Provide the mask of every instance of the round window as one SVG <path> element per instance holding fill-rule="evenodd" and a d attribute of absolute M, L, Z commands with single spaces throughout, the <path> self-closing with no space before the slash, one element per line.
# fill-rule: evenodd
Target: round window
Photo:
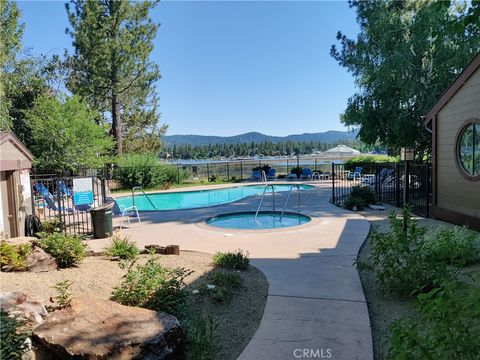
<path fill-rule="evenodd" d="M 475 177 L 480 175 L 480 123 L 468 123 L 460 132 L 457 144 L 457 151 L 458 161 L 463 171 L 470 177 Z"/>

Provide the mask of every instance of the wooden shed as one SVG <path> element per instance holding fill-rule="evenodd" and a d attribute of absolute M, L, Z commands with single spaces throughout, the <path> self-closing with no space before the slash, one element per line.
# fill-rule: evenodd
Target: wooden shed
<path fill-rule="evenodd" d="M 33 156 L 23 143 L 10 132 L 0 132 L 0 239 L 5 238 L 11 238 L 24 235 L 25 223 L 25 217 L 32 212 L 32 205 L 30 179 L 30 172 L 32 165 Z"/>
<path fill-rule="evenodd" d="M 454 223 L 464 225 L 480 230 L 480 52 L 470 63 L 442 95 L 426 115 L 425 124 L 432 134 L 432 216 Z"/>

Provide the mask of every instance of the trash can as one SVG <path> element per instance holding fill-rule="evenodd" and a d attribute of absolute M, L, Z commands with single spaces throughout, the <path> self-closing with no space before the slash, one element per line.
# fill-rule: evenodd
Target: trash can
<path fill-rule="evenodd" d="M 113 232 L 112 219 L 112 209 L 115 203 L 107 203 L 92 209 L 90 211 L 93 226 L 94 238 L 99 239 L 108 237 L 112 236 Z"/>

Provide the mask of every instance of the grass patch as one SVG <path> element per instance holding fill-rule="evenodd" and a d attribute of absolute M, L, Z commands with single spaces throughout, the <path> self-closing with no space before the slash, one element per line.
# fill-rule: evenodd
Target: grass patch
<path fill-rule="evenodd" d="M 123 260 L 132 260 L 136 258 L 140 252 L 134 241 L 130 241 L 128 237 L 122 238 L 118 236 L 114 236 L 111 241 L 109 245 L 106 249 L 106 254 L 112 257 L 116 257 Z"/>
<path fill-rule="evenodd" d="M 53 256 L 60 268 L 66 268 L 74 266 L 80 263 L 86 257 L 85 247 L 80 237 L 74 236 L 64 235 L 60 233 L 53 233 L 41 239 L 39 243 L 42 248 Z"/>

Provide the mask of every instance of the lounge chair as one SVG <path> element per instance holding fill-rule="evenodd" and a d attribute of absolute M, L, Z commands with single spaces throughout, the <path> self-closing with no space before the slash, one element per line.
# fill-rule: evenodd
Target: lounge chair
<path fill-rule="evenodd" d="M 271 168 L 268 172 L 267 177 L 268 180 L 275 180 L 277 178 L 276 173 L 276 169 Z"/>
<path fill-rule="evenodd" d="M 69 189 L 64 180 L 60 180 L 58 183 L 58 186 L 57 191 L 59 194 L 59 195 L 68 197 L 72 196 L 70 189 Z"/>
<path fill-rule="evenodd" d="M 249 179 L 252 180 L 262 180 L 262 175 L 261 171 L 257 170 L 256 170 L 252 172 L 252 174 Z"/>
<path fill-rule="evenodd" d="M 347 179 L 349 180 L 353 180 L 360 179 L 362 175 L 363 168 L 361 167 L 356 167 L 352 174 L 352 172 L 351 172 L 347 175 Z"/>
<path fill-rule="evenodd" d="M 45 197 L 52 196 L 52 195 L 49 191 L 47 187 L 41 182 L 36 182 L 34 185 L 35 188 L 38 193 L 43 197 Z"/>
<path fill-rule="evenodd" d="M 118 215 L 122 217 L 121 218 L 120 229 L 124 228 L 123 227 L 125 217 L 128 221 L 129 226 L 131 223 L 130 217 L 136 217 L 138 220 L 139 225 L 141 225 L 141 220 L 139 214 L 138 209 L 135 205 L 128 207 L 123 206 L 125 205 L 119 205 L 114 198 L 108 197 L 107 196 L 106 201 L 107 202 L 113 202 L 114 204 L 112 211 L 114 215 Z"/>
<path fill-rule="evenodd" d="M 312 170 L 309 168 L 305 168 L 302 170 L 301 179 L 312 179 L 312 174 L 313 176 Z"/>
<path fill-rule="evenodd" d="M 73 213 L 74 210 L 71 208 L 61 206 L 59 207 L 56 205 L 52 195 L 50 194 L 46 196 L 41 195 L 48 209 L 55 211 L 59 211 L 64 212 Z"/>

